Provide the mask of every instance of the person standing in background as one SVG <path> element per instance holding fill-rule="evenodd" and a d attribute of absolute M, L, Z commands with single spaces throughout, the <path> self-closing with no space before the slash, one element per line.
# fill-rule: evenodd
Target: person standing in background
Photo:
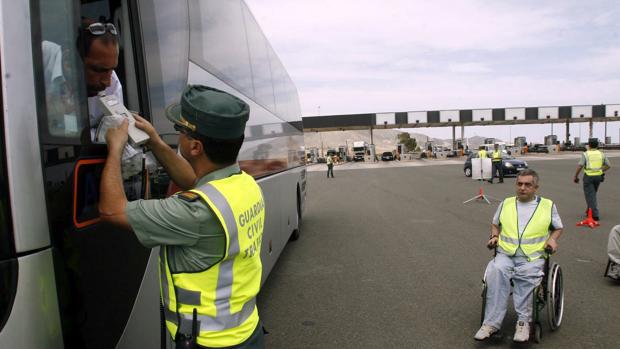
<path fill-rule="evenodd" d="M 598 149 L 598 140 L 594 138 L 589 140 L 588 146 L 588 150 L 582 154 L 573 179 L 574 183 L 579 183 L 579 174 L 582 169 L 584 170 L 583 183 L 583 189 L 587 205 L 586 212 L 586 216 L 588 213 L 588 209 L 592 209 L 592 218 L 597 222 L 600 218 L 597 202 L 597 192 L 600 185 L 604 180 L 605 176 L 604 172 L 610 168 L 610 164 L 605 154 Z"/>
<path fill-rule="evenodd" d="M 332 155 L 328 155 L 326 158 L 327 168 L 328 168 L 327 173 L 327 178 L 330 178 L 330 174 L 332 179 L 333 177 L 334 179 L 333 170 L 333 160 Z"/>
<path fill-rule="evenodd" d="M 492 172 L 491 183 L 493 182 L 493 178 L 497 172 L 499 179 L 499 183 L 503 183 L 503 175 L 502 156 L 502 152 L 499 148 L 499 144 L 495 144 L 494 146 L 494 150 L 492 153 Z"/>

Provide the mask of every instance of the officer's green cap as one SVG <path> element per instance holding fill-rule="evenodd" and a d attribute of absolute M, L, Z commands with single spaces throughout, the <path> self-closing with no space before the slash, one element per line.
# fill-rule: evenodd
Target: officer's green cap
<path fill-rule="evenodd" d="M 246 123 L 249 117 L 249 105 L 240 99 L 226 92 L 211 87 L 200 85 L 188 85 L 183 92 L 180 103 L 169 106 L 166 111 L 167 116 L 172 122 L 200 135 L 218 139 L 233 139 L 241 137 L 244 133 Z"/>

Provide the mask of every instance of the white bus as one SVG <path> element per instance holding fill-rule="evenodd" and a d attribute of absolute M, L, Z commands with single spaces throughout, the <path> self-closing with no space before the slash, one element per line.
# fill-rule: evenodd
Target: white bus
<path fill-rule="evenodd" d="M 182 90 L 189 82 L 208 85 L 233 93 L 250 104 L 251 114 L 246 130 L 246 139 L 239 158 L 241 167 L 257 179 L 263 190 L 266 203 L 266 217 L 261 253 L 265 280 L 288 240 L 298 238 L 306 188 L 301 116 L 296 88 L 243 0 L 1 0 L 0 5 L 0 325 L 0 348 L 164 348 L 160 316 L 157 265 L 158 251 L 143 248 L 133 235 L 99 222 L 97 209 L 99 178 L 107 150 L 106 145 L 91 143 L 86 91 L 83 66 L 76 49 L 76 37 L 83 17 L 114 23 L 118 31 L 121 47 L 117 74 L 123 86 L 124 101 L 127 107 L 148 118 L 172 146 L 177 138 L 171 123 L 165 117 L 165 107 L 179 100 Z M 129 200 L 164 197 L 170 181 L 162 171 L 149 171 L 143 166 L 124 180 Z"/>

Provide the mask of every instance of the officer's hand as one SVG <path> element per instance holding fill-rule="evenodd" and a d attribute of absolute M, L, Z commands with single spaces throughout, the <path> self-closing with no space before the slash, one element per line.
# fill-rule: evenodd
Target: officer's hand
<path fill-rule="evenodd" d="M 107 129 L 106 136 L 106 142 L 108 146 L 109 152 L 114 152 L 121 153 L 128 139 L 128 120 L 124 119 L 121 124 L 117 127 L 111 127 Z"/>
<path fill-rule="evenodd" d="M 545 250 L 548 251 L 550 250 L 550 254 L 552 254 L 556 252 L 558 247 L 557 241 L 555 239 L 551 238 L 549 238 L 545 244 Z"/>
<path fill-rule="evenodd" d="M 148 142 L 159 138 L 159 136 L 156 130 L 150 122 L 136 113 L 132 113 L 136 122 L 135 123 L 136 127 L 142 130 L 149 135 L 150 138 Z"/>
<path fill-rule="evenodd" d="M 578 176 L 575 176 L 573 180 L 574 183 L 579 183 L 579 179 Z"/>
<path fill-rule="evenodd" d="M 498 237 L 496 236 L 490 238 L 487 243 L 487 247 L 488 249 L 492 249 L 496 247 L 498 243 Z"/>

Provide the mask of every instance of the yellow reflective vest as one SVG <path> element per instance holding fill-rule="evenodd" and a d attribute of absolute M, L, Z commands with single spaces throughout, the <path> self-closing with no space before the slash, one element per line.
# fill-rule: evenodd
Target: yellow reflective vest
<path fill-rule="evenodd" d="M 189 335 L 192 331 L 193 310 L 197 310 L 198 332 L 197 343 L 202 346 L 213 347 L 223 347 L 232 346 L 242 343 L 249 338 L 259 323 L 259 317 L 255 302 L 255 297 L 259 291 L 262 271 L 260 255 L 265 213 L 264 199 L 260 188 L 253 178 L 244 172 L 226 178 L 212 181 L 192 191 L 198 194 L 213 211 L 222 225 L 226 236 L 226 251 L 221 261 L 205 270 L 197 272 L 186 272 L 172 273 L 168 263 L 168 251 L 165 246 L 161 246 L 159 259 L 160 271 L 160 288 L 167 328 L 175 339 L 178 332 Z"/>
<path fill-rule="evenodd" d="M 479 158 L 487 158 L 487 154 L 486 150 L 483 149 L 478 151 Z"/>
<path fill-rule="evenodd" d="M 538 204 L 532 216 L 526 226 L 521 236 L 519 236 L 518 227 L 517 197 L 511 197 L 504 200 L 500 214 L 499 221 L 501 228 L 501 232 L 499 238 L 499 247 L 505 252 L 510 255 L 514 255 L 519 247 L 528 258 L 529 262 L 538 258 L 544 255 L 544 246 L 549 236 L 549 232 L 552 221 L 552 214 L 553 202 L 547 198 L 538 197 Z"/>
<path fill-rule="evenodd" d="M 501 151 L 499 150 L 497 151 L 493 151 L 492 156 L 492 161 L 494 162 L 498 162 L 502 160 Z"/>
<path fill-rule="evenodd" d="M 584 173 L 589 176 L 599 176 L 603 174 L 603 170 L 602 169 L 604 161 L 604 156 L 602 152 L 596 149 L 592 150 L 589 150 L 584 153 L 586 161 L 584 169 Z"/>

